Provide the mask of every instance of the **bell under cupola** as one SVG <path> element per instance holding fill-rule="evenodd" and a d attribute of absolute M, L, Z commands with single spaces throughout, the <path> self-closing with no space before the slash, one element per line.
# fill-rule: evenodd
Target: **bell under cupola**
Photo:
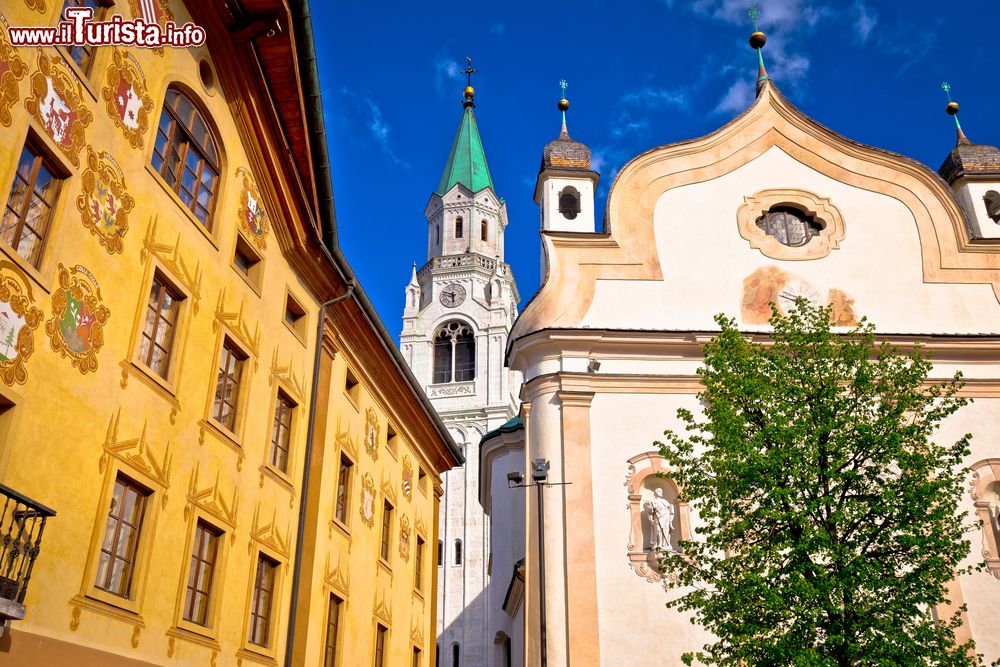
<path fill-rule="evenodd" d="M 976 144 L 969 140 L 958 119 L 959 104 L 951 99 L 949 84 L 943 83 L 942 88 L 948 96 L 946 111 L 953 118 L 956 128 L 956 145 L 947 157 L 939 170 L 939 174 L 952 188 L 965 211 L 970 239 L 1000 239 L 1000 149 L 990 145 Z"/>
<path fill-rule="evenodd" d="M 544 147 L 534 193 L 534 201 L 541 207 L 542 229 L 546 231 L 595 232 L 595 192 L 599 179 L 599 174 L 591 169 L 591 151 L 586 145 L 571 138 L 568 132 L 566 118 L 569 102 L 565 96 L 566 81 L 560 81 L 563 94 L 557 105 L 562 115 L 562 126 L 559 136 Z"/>

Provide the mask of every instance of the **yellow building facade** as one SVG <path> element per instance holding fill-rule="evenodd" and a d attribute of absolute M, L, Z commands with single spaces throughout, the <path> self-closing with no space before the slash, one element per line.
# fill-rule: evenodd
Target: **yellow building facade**
<path fill-rule="evenodd" d="M 191 48 L 13 47 L 8 27 L 56 25 L 65 3 L 54 0 L 11 0 L 0 9 L 0 186 L 5 205 L 0 223 L 0 534 L 0 616 L 7 624 L 0 642 L 0 665 L 433 665 L 439 475 L 462 460 L 339 251 L 307 3 L 137 0 L 98 3 L 98 18 L 153 16 L 160 24 L 194 22 L 207 30 L 206 45 Z"/>

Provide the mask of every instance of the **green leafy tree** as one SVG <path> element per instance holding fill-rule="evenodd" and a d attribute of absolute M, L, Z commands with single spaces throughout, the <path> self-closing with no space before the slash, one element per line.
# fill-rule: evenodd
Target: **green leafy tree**
<path fill-rule="evenodd" d="M 932 440 L 937 426 L 962 406 L 960 373 L 947 382 L 927 382 L 932 363 L 917 348 L 908 354 L 876 341 L 874 327 L 864 321 L 847 335 L 831 332 L 830 309 L 800 300 L 786 317 L 772 308 L 773 344 L 752 343 L 731 318 L 716 317 L 722 332 L 705 346 L 705 367 L 701 371 L 703 416 L 680 410 L 684 433 L 667 432 L 658 446 L 703 524 L 677 553 L 665 552 L 660 564 L 680 594 L 667 605 L 684 610 L 718 639 L 682 659 L 720 665 L 979 665 L 971 644 L 956 645 L 959 614 L 938 620 L 931 610 L 947 600 L 946 588 L 971 546 L 962 534 L 970 527 L 958 508 L 967 472 L 963 464 L 971 435 L 945 446 Z"/>

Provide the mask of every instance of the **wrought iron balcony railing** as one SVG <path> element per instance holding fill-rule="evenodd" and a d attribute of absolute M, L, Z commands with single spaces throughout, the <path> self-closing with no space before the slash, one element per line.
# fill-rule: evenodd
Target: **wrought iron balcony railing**
<path fill-rule="evenodd" d="M 47 519 L 56 515 L 54 511 L 0 483 L 0 636 L 7 628 L 11 620 L 22 620 L 25 615 L 24 600 L 34 564 L 39 553 L 41 540 Z"/>

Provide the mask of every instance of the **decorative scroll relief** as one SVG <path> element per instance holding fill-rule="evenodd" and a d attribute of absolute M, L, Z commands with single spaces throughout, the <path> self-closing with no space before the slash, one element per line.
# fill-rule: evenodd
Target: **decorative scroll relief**
<path fill-rule="evenodd" d="M 11 262 L 0 259 L 0 381 L 9 386 L 25 383 L 27 378 L 26 362 L 34 350 L 34 331 L 42 322 L 43 312 L 33 304 L 30 284 L 18 268 Z"/>
<path fill-rule="evenodd" d="M 974 504 L 976 516 L 981 523 L 982 541 L 981 553 L 985 562 L 987 571 L 1000 580 L 1000 459 L 992 458 L 977 462 L 971 466 L 972 475 L 969 486 L 969 491 Z"/>
<path fill-rule="evenodd" d="M 104 305 L 96 278 L 85 268 L 79 265 L 69 270 L 60 263 L 58 270 L 58 288 L 52 293 L 52 318 L 46 322 L 45 329 L 51 343 L 51 347 L 63 357 L 69 357 L 72 364 L 83 374 L 97 370 L 97 355 L 104 343 L 103 329 L 110 317 L 110 310 Z"/>
<path fill-rule="evenodd" d="M 776 304 L 780 312 L 787 313 L 794 305 L 798 298 L 803 298 L 815 305 L 832 305 L 831 322 L 834 326 L 854 326 L 858 324 L 858 319 L 853 309 L 854 299 L 842 290 L 831 288 L 824 295 L 821 290 L 804 279 L 774 266 L 767 266 L 758 269 L 744 279 L 741 303 L 741 320 L 747 324 L 767 324 L 771 316 L 771 303 Z"/>
<path fill-rule="evenodd" d="M 380 431 L 380 425 L 376 411 L 371 408 L 367 408 L 366 415 L 365 437 L 364 439 L 366 451 L 374 460 L 378 460 L 378 439 Z"/>
<path fill-rule="evenodd" d="M 432 385 L 428 387 L 428 396 L 431 398 L 453 396 L 462 396 L 475 394 L 475 382 L 468 382 L 466 383 L 453 383 L 437 385 Z"/>
<path fill-rule="evenodd" d="M 114 48 L 112 65 L 107 70 L 107 84 L 101 93 L 107 112 L 117 127 L 121 128 L 131 147 L 138 150 L 143 148 L 144 136 L 149 127 L 150 114 L 153 108 L 153 101 L 147 91 L 147 86 L 144 73 L 132 53 Z"/>
<path fill-rule="evenodd" d="M 374 514 L 376 494 L 376 489 L 374 480 L 370 473 L 365 473 L 361 480 L 360 499 L 359 509 L 362 520 L 369 528 L 373 527 L 374 521 Z"/>
<path fill-rule="evenodd" d="M 263 203 L 262 197 L 251 173 L 245 167 L 239 167 L 236 172 L 236 177 L 242 177 L 242 186 L 239 210 L 239 226 L 260 250 L 266 249 L 266 240 L 270 228 L 269 217 Z"/>
<path fill-rule="evenodd" d="M 126 191 L 123 172 L 112 156 L 106 152 L 97 153 L 88 146 L 87 168 L 83 173 L 81 179 L 81 193 L 76 200 L 76 208 L 80 211 L 83 225 L 97 236 L 99 242 L 110 254 L 121 253 L 123 249 L 123 238 L 128 230 L 128 215 L 133 209 L 135 202 L 132 196 Z"/>
<path fill-rule="evenodd" d="M 737 223 L 741 236 L 749 242 L 751 248 L 756 249 L 769 258 L 784 260 L 809 260 L 824 258 L 833 250 L 838 249 L 845 236 L 845 226 L 841 212 L 829 199 L 804 190 L 792 189 L 767 189 L 744 198 L 744 204 L 737 210 Z M 800 210 L 823 226 L 822 230 L 806 244 L 795 247 L 785 245 L 759 227 L 756 222 L 773 207 L 790 207 Z"/>
<path fill-rule="evenodd" d="M 58 56 L 50 59 L 40 48 L 38 54 L 38 70 L 30 76 L 31 96 L 25 102 L 25 107 L 36 118 L 74 166 L 78 167 L 85 143 L 85 129 L 93 121 L 93 113 L 84 106 L 82 88 L 68 69 L 64 60 Z"/>
<path fill-rule="evenodd" d="M 400 556 L 404 562 L 408 562 L 410 557 L 410 543 L 411 531 L 409 518 L 405 514 L 402 515 L 400 520 L 399 543 L 399 552 Z"/>
<path fill-rule="evenodd" d="M 13 121 L 10 111 L 19 98 L 19 81 L 24 78 L 28 70 L 27 66 L 18 54 L 17 50 L 11 45 L 7 37 L 9 25 L 5 18 L 0 14 L 0 21 L 3 25 L 0 29 L 0 125 L 9 127 Z"/>
<path fill-rule="evenodd" d="M 636 574 L 652 583 L 662 583 L 665 589 L 668 585 L 659 567 L 658 560 L 671 553 L 680 554 L 679 542 L 690 538 L 689 509 L 687 503 L 679 501 L 680 489 L 670 477 L 658 477 L 657 473 L 669 473 L 665 461 L 656 452 L 648 452 L 629 459 L 625 484 L 628 500 L 627 505 L 630 515 L 630 532 L 627 554 L 629 564 Z"/>

